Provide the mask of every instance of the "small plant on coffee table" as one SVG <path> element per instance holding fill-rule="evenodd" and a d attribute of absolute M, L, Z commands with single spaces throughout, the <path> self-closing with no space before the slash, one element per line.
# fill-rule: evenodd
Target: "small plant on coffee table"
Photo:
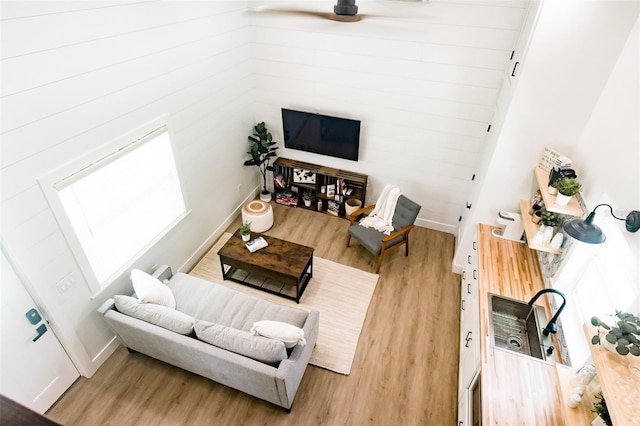
<path fill-rule="evenodd" d="M 240 228 L 240 233 L 243 238 L 243 240 L 248 240 L 251 230 L 250 224 L 251 226 L 251 222 L 246 222 L 242 224 Z"/>

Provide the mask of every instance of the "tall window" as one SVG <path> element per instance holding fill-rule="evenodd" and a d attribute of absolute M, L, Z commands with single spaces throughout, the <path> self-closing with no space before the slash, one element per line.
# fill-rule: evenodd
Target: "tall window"
<path fill-rule="evenodd" d="M 152 129 L 144 129 L 135 136 L 129 135 L 114 145 L 114 150 L 60 178 L 53 177 L 45 190 L 54 207 L 54 211 L 92 289 L 97 291 L 121 273 L 187 213 L 167 127 L 163 125 Z"/>

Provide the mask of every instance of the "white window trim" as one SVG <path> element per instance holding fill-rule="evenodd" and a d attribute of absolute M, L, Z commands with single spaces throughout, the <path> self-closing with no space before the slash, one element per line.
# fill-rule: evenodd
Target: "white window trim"
<path fill-rule="evenodd" d="M 171 146 L 176 164 L 178 178 L 185 206 L 185 212 L 178 217 L 120 268 L 101 284 L 97 279 L 72 225 L 68 218 L 63 205 L 58 195 L 57 190 L 61 182 L 70 179 L 74 180 L 82 177 L 85 171 L 89 171 L 92 165 L 98 162 L 113 161 L 147 141 L 149 136 L 161 128 L 165 127 L 169 133 L 170 139 L 175 141 L 170 123 L 169 116 L 165 114 L 135 129 L 100 146 L 94 150 L 48 173 L 37 180 L 65 237 L 90 289 L 93 298 L 97 296 L 120 276 L 134 265 L 148 250 L 162 239 L 191 213 L 190 205 L 186 194 L 181 167 L 172 141 Z"/>

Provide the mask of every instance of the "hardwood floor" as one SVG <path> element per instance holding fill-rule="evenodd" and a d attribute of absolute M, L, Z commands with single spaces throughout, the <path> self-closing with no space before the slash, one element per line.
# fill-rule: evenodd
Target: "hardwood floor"
<path fill-rule="evenodd" d="M 142 424 L 165 425 L 259 425 L 455 425 L 457 417 L 457 377 L 459 330 L 459 276 L 450 272 L 455 242 L 453 235 L 417 227 L 411 231 L 410 256 L 404 257 L 404 249 L 391 251 L 385 258 L 363 329 L 350 375 L 344 376 L 310 365 L 307 369 L 289 415 L 281 408 L 141 354 L 130 354 L 121 346 L 91 379 L 80 378 L 47 413 L 48 418 L 66 425 L 125 425 Z M 371 272 L 375 264 L 373 256 L 354 242 L 346 249 L 347 220 L 274 204 L 275 226 L 265 234 L 314 247 L 316 256 Z M 228 230 L 234 232 L 240 225 L 239 217 Z"/>

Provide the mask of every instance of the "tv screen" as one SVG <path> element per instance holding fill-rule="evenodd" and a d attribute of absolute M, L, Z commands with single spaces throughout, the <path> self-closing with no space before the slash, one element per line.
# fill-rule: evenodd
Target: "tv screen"
<path fill-rule="evenodd" d="M 295 149 L 330 156 L 356 161 L 358 160 L 360 121 L 286 109 L 282 108 L 284 143 L 285 148 Z"/>

